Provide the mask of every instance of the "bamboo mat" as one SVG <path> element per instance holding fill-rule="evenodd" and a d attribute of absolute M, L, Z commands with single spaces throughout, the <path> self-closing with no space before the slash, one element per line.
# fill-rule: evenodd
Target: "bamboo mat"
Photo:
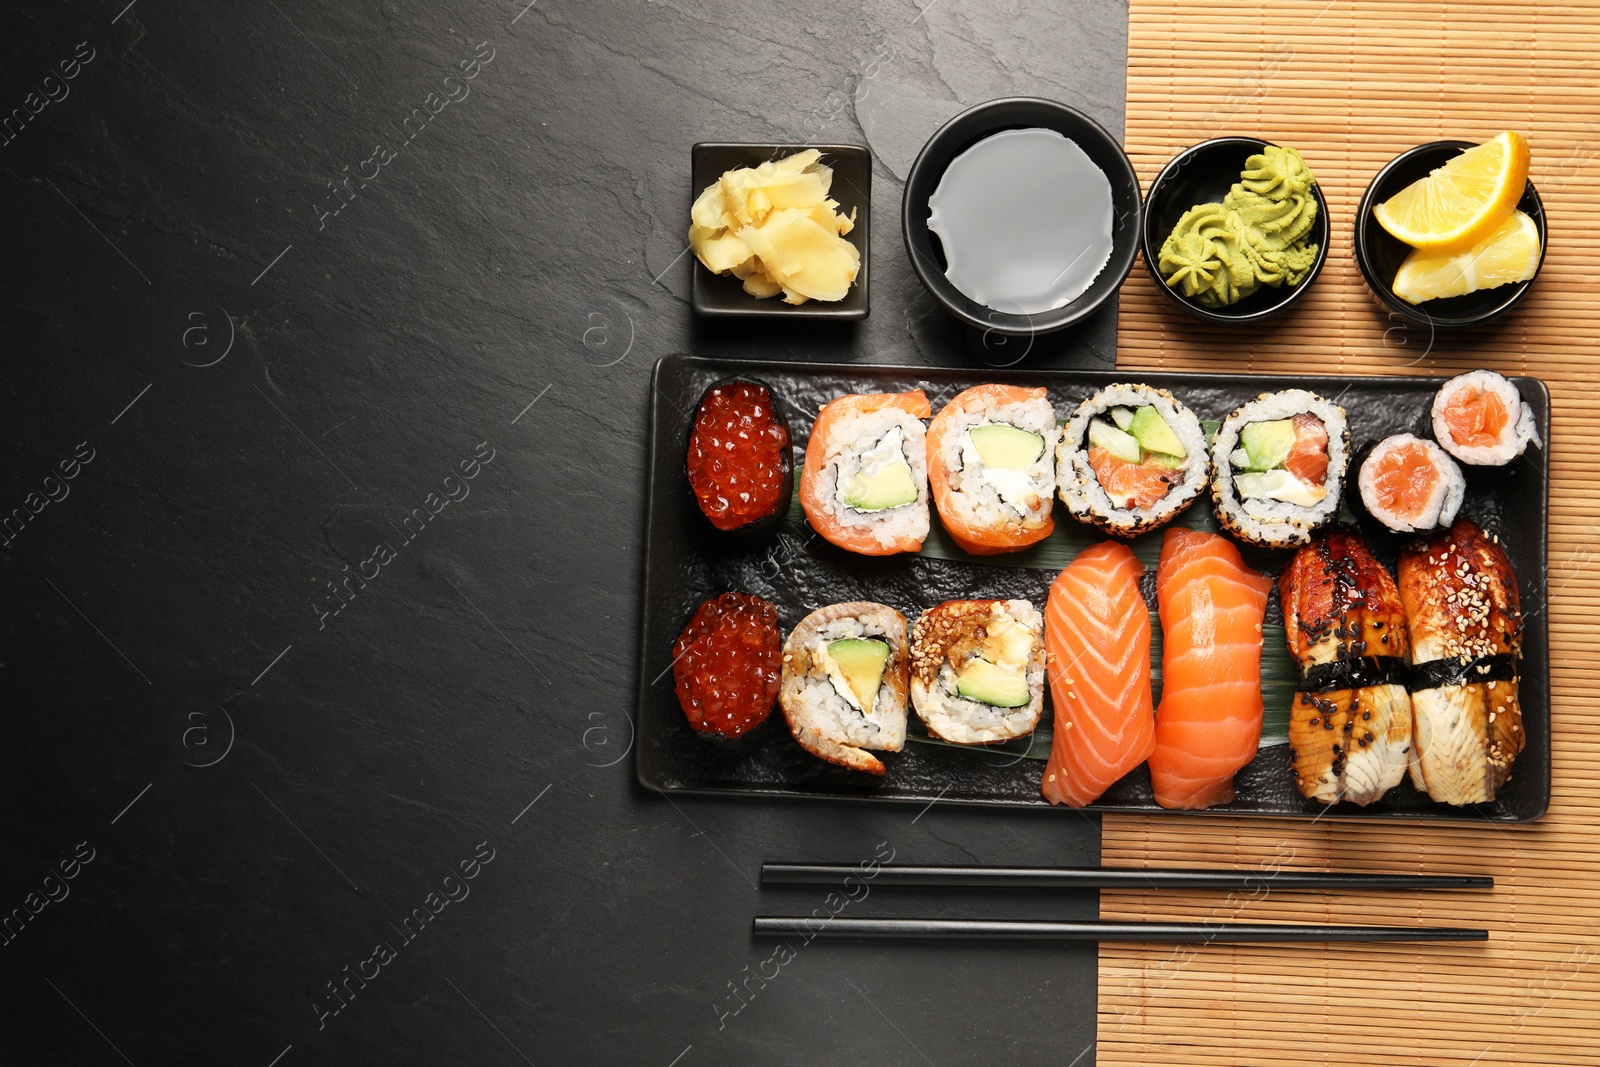
<path fill-rule="evenodd" d="M 1492 931 L 1488 946 L 1103 947 L 1100 954 L 1099 1064 L 1600 1064 L 1600 784 L 1592 769 L 1600 765 L 1600 668 L 1594 652 L 1600 644 L 1600 405 L 1594 361 L 1600 328 L 1600 258 L 1584 238 L 1600 229 L 1600 91 L 1590 63 L 1600 39 L 1600 4 L 1408 3 L 1361 0 L 1214 1 L 1130 0 L 1126 145 L 1145 185 L 1181 148 L 1215 135 L 1252 134 L 1300 149 L 1323 185 L 1333 224 L 1333 248 L 1316 286 L 1283 322 L 1245 331 L 1211 329 L 1167 307 L 1139 265 L 1121 293 L 1118 366 L 1134 369 L 1452 374 L 1476 366 L 1541 377 L 1552 387 L 1550 597 L 1524 606 L 1550 612 L 1554 796 L 1548 816 L 1532 826 L 1447 828 L 1129 816 L 1104 817 L 1103 855 L 1106 865 L 1212 865 L 1493 873 L 1499 885 L 1492 895 L 1371 896 L 1278 893 L 1258 900 L 1212 895 L 1105 893 L 1104 917 L 1485 925 Z M 1550 218 L 1550 248 L 1535 291 L 1499 327 L 1464 338 L 1436 337 L 1386 318 L 1366 292 L 1350 254 L 1354 209 L 1367 182 L 1386 161 L 1413 144 L 1443 138 L 1484 139 L 1508 127 L 1526 133 L 1533 147 L 1533 174 Z"/>

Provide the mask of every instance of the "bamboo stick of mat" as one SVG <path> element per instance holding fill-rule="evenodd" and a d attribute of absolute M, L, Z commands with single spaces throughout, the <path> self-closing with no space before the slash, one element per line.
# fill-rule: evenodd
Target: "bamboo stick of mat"
<path fill-rule="evenodd" d="M 1493 877 L 1470 875 L 1424 875 L 1291 870 L 1235 870 L 1069 867 L 917 866 L 881 866 L 870 879 L 875 887 L 890 885 L 926 887 L 1112 889 L 1309 890 L 1427 890 L 1488 889 L 1494 887 Z M 761 866 L 762 885 L 831 884 L 861 872 L 851 865 L 767 862 Z"/>
<path fill-rule="evenodd" d="M 776 937 L 796 934 L 834 938 L 883 939 L 1117 942 L 1206 944 L 1227 943 L 1458 941 L 1488 941 L 1488 930 L 1444 927 L 1354 926 L 1170 922 L 963 920 L 880 918 L 835 918 L 811 927 L 806 917 L 757 916 L 753 921 L 753 933 L 759 937 Z"/>

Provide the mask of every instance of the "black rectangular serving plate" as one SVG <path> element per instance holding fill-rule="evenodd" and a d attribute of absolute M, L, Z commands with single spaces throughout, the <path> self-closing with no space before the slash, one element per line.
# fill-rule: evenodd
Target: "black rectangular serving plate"
<path fill-rule="evenodd" d="M 890 771 L 882 779 L 837 768 L 802 751 L 789 735 L 778 709 L 744 748 L 724 750 L 695 736 L 677 703 L 671 672 L 672 643 L 700 600 L 733 589 L 760 595 L 777 605 L 785 633 L 811 611 L 826 604 L 859 599 L 887 602 L 914 620 L 918 612 L 949 598 L 1028 598 L 1041 608 L 1055 571 L 1007 564 L 1002 556 L 987 562 L 908 556 L 869 558 L 846 553 L 790 521 L 771 539 L 752 545 L 733 544 L 704 521 L 687 487 L 683 459 L 693 415 L 706 386 L 735 373 L 765 380 L 788 406 L 798 475 L 811 422 L 822 403 L 846 393 L 925 389 L 936 412 L 955 392 L 996 378 L 982 370 L 712 360 L 673 354 L 657 362 L 652 379 L 649 476 L 635 756 L 639 782 L 658 792 L 818 798 L 1049 808 L 1038 792 L 1044 761 L 1007 752 L 908 742 L 905 751 L 884 757 Z M 1469 471 L 1465 515 L 1501 538 L 1518 577 L 1526 621 L 1521 698 L 1528 745 L 1495 803 L 1460 808 L 1435 803 L 1404 782 L 1371 806 L 1326 805 L 1302 798 L 1295 787 L 1284 743 L 1265 748 L 1235 777 L 1236 799 L 1205 813 L 1325 818 L 1528 822 L 1548 808 L 1551 787 L 1549 654 L 1546 603 L 1548 482 L 1542 449 L 1532 450 L 1500 472 Z M 1066 417 L 1088 394 L 1116 381 L 1137 381 L 1169 390 L 1203 419 L 1217 420 L 1262 392 L 1304 387 L 1340 403 L 1348 413 L 1353 448 L 1397 432 L 1422 432 L 1439 378 L 1049 371 L 1009 372 L 1005 381 L 1046 387 L 1059 417 Z M 1158 812 L 1144 767 L 1115 784 L 1091 811 Z M 1513 380 L 1534 409 L 1543 439 L 1549 441 L 1549 395 L 1537 378 Z M 1291 553 L 1247 549 L 1246 562 L 1276 576 Z M 1374 551 L 1392 568 L 1401 539 L 1369 532 Z M 1058 506 L 1057 526 L 1076 522 Z M 1209 509 L 1208 493 L 1192 507 Z M 1274 591 L 1268 621 L 1278 611 Z"/>

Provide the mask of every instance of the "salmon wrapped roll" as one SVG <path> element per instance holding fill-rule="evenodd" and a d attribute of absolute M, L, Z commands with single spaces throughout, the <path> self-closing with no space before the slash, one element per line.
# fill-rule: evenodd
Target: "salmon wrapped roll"
<path fill-rule="evenodd" d="M 1046 538 L 1054 528 L 1052 513 L 1055 489 L 1054 456 L 1058 433 L 1055 414 L 1044 389 L 985 383 L 958 394 L 936 414 L 928 430 L 928 470 L 932 494 L 943 526 L 960 547 L 973 554 L 994 554 L 1020 549 Z"/>
<path fill-rule="evenodd" d="M 849 551 L 866 555 L 889 555 L 920 550 L 929 528 L 926 428 L 922 421 L 932 413 L 926 396 L 921 389 L 901 393 L 845 395 L 830 402 L 820 410 L 808 440 L 801 484 L 801 503 L 810 525 L 826 540 Z"/>

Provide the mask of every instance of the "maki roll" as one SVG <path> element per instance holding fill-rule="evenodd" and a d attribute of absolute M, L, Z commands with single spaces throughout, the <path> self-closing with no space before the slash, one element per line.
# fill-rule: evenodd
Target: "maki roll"
<path fill-rule="evenodd" d="M 1542 447 L 1533 410 L 1510 380 L 1493 371 L 1476 370 L 1451 378 L 1437 391 L 1431 407 L 1431 424 L 1435 440 L 1459 462 L 1474 466 L 1504 466 L 1522 455 L 1530 443 Z"/>
<path fill-rule="evenodd" d="M 751 537 L 776 530 L 792 495 L 792 456 L 789 431 L 777 398 L 768 386 L 754 379 L 735 377 L 716 382 L 706 390 L 697 409 L 686 452 L 686 467 L 690 489 L 703 515 L 715 529 Z"/>
<path fill-rule="evenodd" d="M 1376 521 L 1396 533 L 1423 532 L 1451 525 L 1464 499 L 1465 483 L 1461 470 L 1440 446 L 1409 434 L 1401 434 L 1386 438 L 1371 448 L 1360 464 L 1358 475 L 1359 497 L 1364 510 Z"/>
<path fill-rule="evenodd" d="M 941 409 L 928 428 L 928 473 L 933 496 L 944 528 L 963 549 L 974 554 L 993 554 L 1020 549 L 1047 537 L 1054 528 L 1052 515 L 1055 487 L 1054 459 L 1058 430 L 1055 415 L 1044 389 L 986 383 L 962 392 Z"/>
<path fill-rule="evenodd" d="M 1131 537 L 1163 525 L 1189 506 L 1208 481 L 1204 433 L 1196 416 L 1168 392 L 1139 384 L 1112 384 L 1083 402 L 1065 427 L 1057 453 L 1057 477 L 1060 496 L 1073 515 L 1116 536 Z"/>
<path fill-rule="evenodd" d="M 1523 624 L 1517 580 L 1502 546 L 1465 518 L 1444 532 L 1404 549 L 1399 557 L 1399 592 L 1407 614 L 1413 661 L 1411 676 L 1414 740 L 1409 772 L 1414 785 L 1436 801 L 1457 805 L 1491 802 L 1511 775 L 1513 763 L 1526 744 L 1519 698 Z"/>
<path fill-rule="evenodd" d="M 1349 451 L 1346 415 L 1341 407 L 1307 390 L 1293 389 L 1263 395 L 1233 411 L 1223 422 L 1211 446 L 1212 478 L 1211 489 L 1219 522 L 1234 537 L 1255 545 L 1285 548 L 1308 544 L 1314 531 L 1337 516 Z"/>
<path fill-rule="evenodd" d="M 885 765 L 867 749 L 895 752 L 903 748 L 906 730 L 907 668 L 906 619 L 897 610 L 874 602 L 846 602 L 825 607 L 811 613 L 796 626 L 783 646 L 780 705 L 795 740 L 807 751 L 834 764 L 880 776 L 886 773 Z"/>
<path fill-rule="evenodd" d="M 767 719 L 780 687 L 780 637 L 776 607 L 762 598 L 741 592 L 727 592 L 702 602 L 674 644 L 672 667 L 677 697 L 691 727 L 703 738 L 718 743 L 734 742 L 750 735 Z"/>
<path fill-rule="evenodd" d="M 807 443 L 800 498 L 809 523 L 821 536 L 841 548 L 867 556 L 919 551 L 929 529 L 926 429 L 921 420 L 930 417 L 931 407 L 921 389 L 902 393 L 847 395 L 831 401 L 820 410 Z"/>
<path fill-rule="evenodd" d="M 997 743 L 1032 734 L 1042 713 L 1045 678 L 1045 656 L 1042 615 L 1026 600 L 950 600 L 923 613 L 912 631 L 911 690 L 914 709 L 932 735 L 957 744 L 978 745 Z"/>

